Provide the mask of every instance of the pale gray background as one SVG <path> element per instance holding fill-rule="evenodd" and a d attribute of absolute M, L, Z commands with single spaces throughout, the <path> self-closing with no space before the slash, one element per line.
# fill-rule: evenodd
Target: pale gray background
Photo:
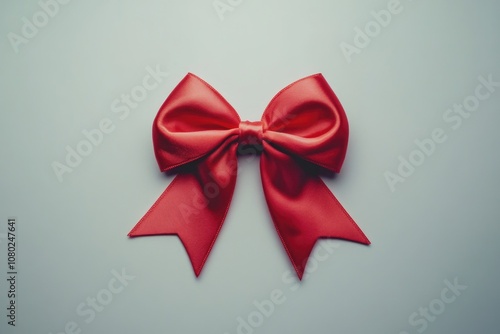
<path fill-rule="evenodd" d="M 246 318 L 254 310 L 253 301 L 268 298 L 273 289 L 282 289 L 287 299 L 254 333 L 418 333 L 407 321 L 411 314 L 440 296 L 445 280 L 457 279 L 468 288 L 426 329 L 426 333 L 498 333 L 500 304 L 499 236 L 500 88 L 455 132 L 441 119 L 445 110 L 475 91 L 478 76 L 491 74 L 500 82 L 499 1 L 401 1 L 404 10 L 348 64 L 339 47 L 341 42 L 353 42 L 355 26 L 363 27 L 371 18 L 370 11 L 387 8 L 387 1 L 284 1 L 245 0 L 220 20 L 210 1 L 71 1 L 16 54 L 7 39 L 8 32 L 20 34 L 24 16 L 29 18 L 40 9 L 36 0 L 0 2 L 0 159 L 0 237 L 5 238 L 7 216 L 18 217 L 19 267 L 17 328 L 6 326 L 5 239 L 1 239 L 0 333 L 59 333 L 70 320 L 79 324 L 83 333 L 237 333 L 237 317 Z M 321 71 L 344 104 L 350 123 L 350 145 L 342 174 L 326 182 L 374 244 L 368 246 L 338 241 L 339 248 L 294 291 L 281 278 L 292 267 L 272 226 L 261 188 L 257 159 L 241 158 L 237 189 L 226 222 L 200 278 L 196 279 L 180 240 L 171 236 L 130 239 L 125 236 L 171 181 L 158 172 L 151 145 L 151 122 L 165 97 L 188 71 L 198 74 L 220 91 L 245 119 L 257 120 L 273 95 L 293 80 Z M 74 147 L 83 137 L 81 130 L 94 128 L 103 117 L 112 119 L 117 128 L 60 184 L 52 170 L 51 162 L 64 160 L 66 144 Z M 449 139 L 392 193 L 382 173 L 397 169 L 399 155 L 408 156 L 415 147 L 413 140 L 425 138 L 436 126 L 444 129 Z M 123 121 L 109 109 L 112 101 L 142 82 L 146 67 L 158 65 L 170 75 Z M 88 325 L 75 311 L 77 305 L 107 286 L 113 269 L 124 269 L 136 278 Z"/>

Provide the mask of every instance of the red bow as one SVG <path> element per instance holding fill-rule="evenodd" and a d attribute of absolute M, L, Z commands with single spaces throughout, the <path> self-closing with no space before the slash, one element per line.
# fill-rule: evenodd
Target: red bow
<path fill-rule="evenodd" d="M 271 101 L 265 110 L 261 121 L 255 122 L 241 121 L 236 111 L 215 89 L 201 79 L 189 73 L 172 92 L 159 110 L 153 125 L 153 141 L 156 158 L 162 172 L 174 169 L 178 174 L 152 207 L 129 233 L 130 237 L 149 235 L 178 235 L 185 247 L 197 277 L 201 271 L 222 226 L 230 205 L 235 186 L 237 173 L 237 154 L 261 151 L 260 168 L 263 189 L 272 219 L 279 236 L 300 279 L 303 274 L 308 257 L 318 237 L 339 238 L 365 244 L 371 243 L 323 182 L 317 174 L 322 168 L 338 173 L 344 160 L 348 141 L 348 122 L 344 111 L 338 99 L 321 74 L 313 75 L 294 82 L 279 92 Z"/>

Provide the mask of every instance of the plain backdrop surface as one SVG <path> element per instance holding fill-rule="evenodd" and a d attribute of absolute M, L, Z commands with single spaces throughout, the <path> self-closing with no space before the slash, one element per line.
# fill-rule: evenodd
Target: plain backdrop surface
<path fill-rule="evenodd" d="M 21 1 L 0 3 L 0 333 L 6 333 L 256 333 L 498 333 L 500 304 L 499 236 L 500 88 L 499 1 L 400 1 L 399 6 L 394 1 L 301 1 L 225 0 L 217 2 L 205 1 L 73 1 L 55 6 L 53 1 Z M 290 262 L 273 227 L 262 192 L 257 158 L 241 157 L 236 190 L 227 219 L 199 279 L 195 277 L 182 243 L 175 237 L 165 236 L 129 239 L 126 235 L 173 179 L 159 173 L 152 150 L 151 124 L 161 103 L 188 71 L 208 81 L 234 106 L 243 120 L 258 120 L 270 99 L 283 87 L 300 78 L 321 71 L 344 105 L 350 124 L 349 148 L 341 174 L 324 180 L 373 243 L 369 247 L 345 241 L 318 241 L 304 280 L 298 285 Z M 17 217 L 17 315 L 15 328 L 7 324 L 7 217 Z M 55 162 L 66 164 L 67 147 L 75 150 L 88 132 L 103 123 L 112 128 L 82 161 L 59 181 L 52 167 Z M 149 72 L 161 72 L 152 89 L 124 109 L 123 95 L 138 92 Z M 397 173 L 402 159 L 417 162 L 392 189 L 385 176 Z M 442 142 L 423 154 L 416 143 L 432 137 L 436 129 Z M 262 302 L 274 294 L 280 295 L 279 304 Z M 453 110 L 465 103 L 473 111 L 458 113 Z M 383 17 L 389 7 L 398 13 Z M 484 87 L 483 80 L 497 82 Z"/>

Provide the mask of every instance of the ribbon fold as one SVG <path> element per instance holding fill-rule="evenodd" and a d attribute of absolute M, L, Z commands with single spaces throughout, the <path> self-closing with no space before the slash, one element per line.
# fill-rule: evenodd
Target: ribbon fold
<path fill-rule="evenodd" d="M 344 110 L 336 96 L 321 74 L 311 75 L 288 85 L 273 98 L 266 108 L 260 121 L 254 122 L 242 121 L 231 105 L 211 85 L 189 72 L 174 89 L 160 108 L 153 125 L 153 142 L 155 155 L 161 172 L 174 171 L 178 174 L 149 210 L 129 233 L 130 237 L 153 235 L 177 235 L 183 244 L 191 261 L 195 274 L 199 276 L 226 217 L 235 187 L 238 165 L 237 154 L 260 153 L 260 170 L 264 195 L 277 232 L 299 278 L 302 279 L 306 263 L 314 245 L 319 238 L 339 238 L 368 245 L 370 242 L 318 175 L 318 169 L 339 173 L 344 160 L 348 142 L 348 122 Z"/>

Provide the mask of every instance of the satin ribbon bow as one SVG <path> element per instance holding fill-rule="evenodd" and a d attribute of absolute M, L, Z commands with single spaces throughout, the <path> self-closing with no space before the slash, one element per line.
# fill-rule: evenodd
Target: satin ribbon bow
<path fill-rule="evenodd" d="M 196 275 L 200 273 L 222 226 L 230 205 L 235 186 L 237 173 L 237 155 L 248 151 L 261 153 L 260 168 L 263 190 L 268 207 L 277 232 L 300 280 L 303 274 L 307 260 L 318 238 L 340 238 L 364 244 L 371 243 L 316 173 L 322 168 L 338 173 L 344 160 L 348 141 L 348 122 L 344 111 L 337 97 L 321 74 L 312 75 L 292 83 L 277 94 L 266 107 L 260 122 L 241 121 L 236 111 L 218 92 L 207 83 L 189 72 L 175 88 L 160 108 L 153 125 L 153 141 L 155 155 L 161 172 L 173 170 L 179 173 L 150 209 L 130 232 L 129 237 L 152 235 L 177 235 L 185 247 Z"/>

